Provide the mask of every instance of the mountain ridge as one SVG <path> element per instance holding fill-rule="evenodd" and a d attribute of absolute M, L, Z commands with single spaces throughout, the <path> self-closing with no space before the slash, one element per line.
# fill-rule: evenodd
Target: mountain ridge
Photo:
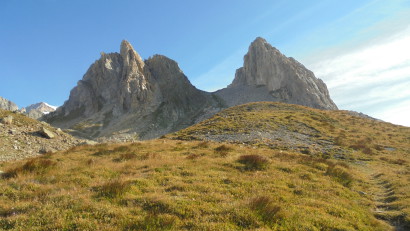
<path fill-rule="evenodd" d="M 244 67 L 238 69 L 234 80 L 227 88 L 214 92 L 207 92 L 200 90 L 193 86 L 175 61 L 162 55 L 155 55 L 144 61 L 128 41 L 122 40 L 119 53 L 101 53 L 101 57 L 92 64 L 83 77 L 71 91 L 69 98 L 64 105 L 48 115 L 44 116 L 44 120 L 55 126 L 72 130 L 73 134 L 86 138 L 94 138 L 128 134 L 133 137 L 144 139 L 154 138 L 187 127 L 211 116 L 224 108 L 240 104 L 257 101 L 276 101 L 299 104 L 324 109 L 338 109 L 330 98 L 325 84 L 316 78 L 313 73 L 293 59 L 286 57 L 261 38 L 257 38 L 250 46 L 249 50 L 244 59 Z M 275 89 L 275 82 L 279 84 Z"/>

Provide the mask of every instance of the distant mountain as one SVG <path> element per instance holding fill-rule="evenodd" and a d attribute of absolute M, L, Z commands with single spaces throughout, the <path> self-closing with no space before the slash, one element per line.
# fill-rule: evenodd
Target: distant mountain
<path fill-rule="evenodd" d="M 44 102 L 40 102 L 40 103 L 33 104 L 26 107 L 27 108 L 22 108 L 22 110 L 21 111 L 28 115 L 28 116 L 32 118 L 37 119 L 48 113 L 55 111 L 57 107 L 56 106 L 52 106 Z"/>
<path fill-rule="evenodd" d="M 0 109 L 11 111 L 16 111 L 18 110 L 18 106 L 14 103 L 0 96 Z"/>
<path fill-rule="evenodd" d="M 261 38 L 257 38 L 251 45 L 247 54 L 244 59 L 244 67 L 238 69 L 234 80 L 230 86 L 214 93 L 210 93 L 199 90 L 191 84 L 176 62 L 162 55 L 155 55 L 144 61 L 127 40 L 121 43 L 120 53 L 101 54 L 101 58 L 91 65 L 83 78 L 71 92 L 69 98 L 62 107 L 44 117 L 46 121 L 55 126 L 72 130 L 74 134 L 81 137 L 90 138 L 126 135 L 133 138 L 148 139 L 156 137 L 185 128 L 211 116 L 224 108 L 240 104 L 257 101 L 276 101 L 303 105 L 321 109 L 338 109 L 330 98 L 325 84 L 301 64 L 291 58 L 287 58 Z"/>
<path fill-rule="evenodd" d="M 218 91 L 215 93 L 226 101 L 228 106 L 234 106 L 250 102 L 265 101 L 269 101 L 282 102 L 302 105 L 315 108 L 335 110 L 337 107 L 331 99 L 327 88 L 325 84 L 322 80 L 316 78 L 313 73 L 293 58 L 289 58 L 283 55 L 280 51 L 273 47 L 262 38 L 258 38 L 250 45 L 248 53 L 244 56 L 244 66 L 236 70 L 234 82 L 226 88 Z"/>

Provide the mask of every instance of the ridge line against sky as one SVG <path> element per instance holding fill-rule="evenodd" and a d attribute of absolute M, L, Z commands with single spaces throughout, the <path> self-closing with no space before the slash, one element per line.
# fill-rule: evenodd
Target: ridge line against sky
<path fill-rule="evenodd" d="M 0 2 L 0 29 L 1 44 L 0 95 L 17 103 L 20 107 L 42 101 L 55 105 L 61 105 L 68 97 L 70 91 L 82 77 L 101 52 L 118 52 L 121 39 L 127 39 L 144 59 L 157 53 L 167 56 L 175 60 L 193 84 L 199 89 L 213 91 L 227 86 L 233 80 L 236 69 L 242 66 L 248 46 L 256 37 L 261 36 L 287 56 L 293 57 L 310 69 L 327 84 L 332 98 L 339 108 L 360 111 L 383 120 L 410 126 L 408 104 L 410 100 L 406 88 L 410 78 L 404 74 L 409 64 L 404 54 L 410 54 L 408 45 L 394 51 L 402 59 L 395 59 L 402 66 L 392 69 L 387 67 L 373 74 L 366 66 L 393 54 L 382 54 L 362 59 L 359 52 L 372 47 L 377 50 L 390 44 L 392 36 L 404 33 L 401 37 L 406 42 L 408 38 L 406 26 L 410 24 L 410 0 L 392 0 L 336 1 L 322 0 L 304 1 L 238 0 L 195 2 L 177 1 L 141 1 L 125 0 L 121 1 L 73 0 L 68 2 L 55 0 L 22 1 L 4 0 Z M 335 72 L 342 64 L 349 72 L 335 76 Z M 344 57 L 354 57 L 357 61 L 348 63 Z M 358 87 L 354 83 L 360 80 L 364 86 Z M 358 60 L 363 64 L 361 69 L 357 69 Z M 378 95 L 378 91 L 391 93 Z M 360 77 L 352 76 L 360 71 Z M 325 67 L 323 63 L 333 64 Z M 347 83 L 342 85 L 337 81 Z"/>

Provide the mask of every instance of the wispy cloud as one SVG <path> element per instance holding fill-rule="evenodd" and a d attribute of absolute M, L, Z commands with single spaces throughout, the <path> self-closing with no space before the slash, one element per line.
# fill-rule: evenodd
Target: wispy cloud
<path fill-rule="evenodd" d="M 382 39 L 375 43 L 369 43 L 356 50 L 351 51 L 340 54 L 335 53 L 332 57 L 317 61 L 309 66 L 315 73 L 317 77 L 322 78 L 327 84 L 333 99 L 341 109 L 346 109 L 360 111 L 389 122 L 410 126 L 410 63 L 410 26 L 406 29 L 391 36 L 384 35 Z"/>

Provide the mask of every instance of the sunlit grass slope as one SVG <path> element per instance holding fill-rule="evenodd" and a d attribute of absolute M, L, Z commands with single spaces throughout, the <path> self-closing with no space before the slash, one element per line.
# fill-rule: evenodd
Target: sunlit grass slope
<path fill-rule="evenodd" d="M 0 164 L 0 170 L 4 171 L 0 180 L 0 228 L 7 230 L 391 230 L 393 225 L 402 226 L 410 221 L 409 180 L 409 129 L 354 116 L 342 111 L 323 111 L 290 105 L 270 103 L 260 103 L 241 106 L 229 109 L 204 122 L 163 139 L 125 144 L 102 144 L 94 146 L 79 146 L 66 151 L 17 162 Z M 275 134 L 271 131 L 282 132 L 285 139 L 279 140 L 266 135 L 261 139 L 256 135 L 238 142 L 195 141 L 199 139 L 225 138 L 258 131 L 263 134 Z M 296 148 L 290 145 L 296 143 Z"/>
<path fill-rule="evenodd" d="M 227 141 L 234 144 L 243 143 L 258 147 L 269 147 L 275 150 L 292 150 L 297 152 L 327 159 L 337 159 L 347 163 L 366 175 L 366 181 L 377 185 L 367 189 L 366 193 L 376 199 L 376 210 L 380 211 L 375 216 L 394 224 L 410 229 L 410 128 L 396 125 L 364 117 L 348 111 L 324 111 L 296 105 L 277 103 L 261 102 L 263 103 L 252 103 L 230 108 L 219 113 L 210 119 L 176 133 L 166 136 L 173 139 L 190 140 L 204 140 Z M 376 191 L 384 191 L 380 197 Z M 376 183 L 373 176 L 378 176 Z"/>
<path fill-rule="evenodd" d="M 155 140 L 146 142 L 120 145 L 103 145 L 78 147 L 67 151 L 2 166 L 5 171 L 0 182 L 0 227 L 7 230 L 58 230 L 239 230 L 267 230 L 271 229 L 298 230 L 314 229 L 323 230 L 386 230 L 388 226 L 374 217 L 371 211 L 372 201 L 358 193 L 366 185 L 360 173 L 342 162 L 314 158 L 301 154 L 274 150 L 208 142 L 186 142 L 167 140 Z"/>

